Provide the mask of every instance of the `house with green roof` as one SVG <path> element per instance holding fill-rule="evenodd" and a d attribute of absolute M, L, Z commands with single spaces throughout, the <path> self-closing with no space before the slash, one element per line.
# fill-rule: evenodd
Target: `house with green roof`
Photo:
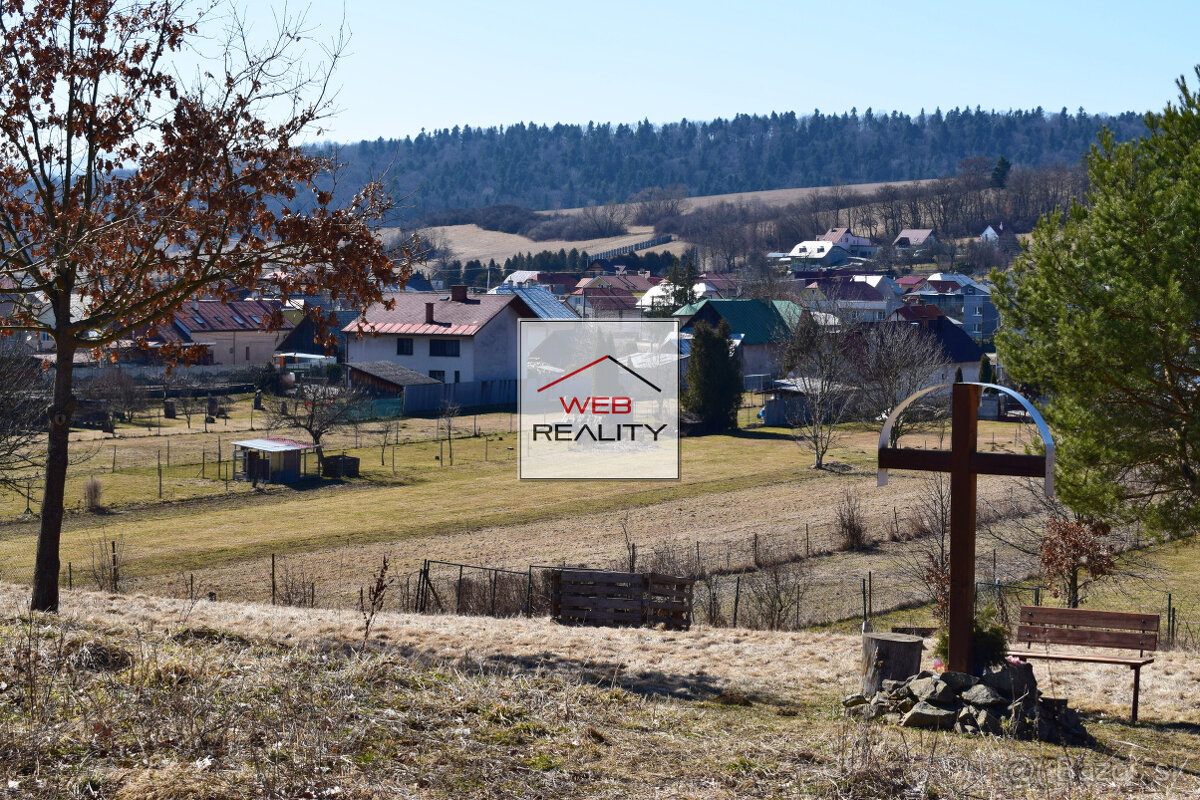
<path fill-rule="evenodd" d="M 680 308 L 673 315 L 680 320 L 680 330 L 683 337 L 689 338 L 697 321 L 703 321 L 716 328 L 723 319 L 729 325 L 741 363 L 743 376 L 760 375 L 772 379 L 781 374 L 783 354 L 792 331 L 802 312 L 802 307 L 790 301 L 769 301 L 756 299 L 706 299 Z"/>

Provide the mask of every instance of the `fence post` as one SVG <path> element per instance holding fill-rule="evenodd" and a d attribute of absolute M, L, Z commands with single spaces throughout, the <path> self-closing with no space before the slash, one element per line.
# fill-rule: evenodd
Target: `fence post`
<path fill-rule="evenodd" d="M 861 581 L 862 605 L 862 632 L 867 632 L 868 628 L 867 605 L 867 594 L 868 592 L 867 579 L 863 578 Z"/>
<path fill-rule="evenodd" d="M 495 617 L 496 609 L 496 596 L 498 572 L 492 570 L 490 608 L 490 615 Z"/>
<path fill-rule="evenodd" d="M 273 552 L 271 555 L 271 604 L 276 605 L 277 588 L 276 575 L 276 556 Z"/>
<path fill-rule="evenodd" d="M 811 547 L 810 538 L 809 523 L 805 522 L 805 527 L 806 557 L 811 557 Z"/>
<path fill-rule="evenodd" d="M 1174 643 L 1173 636 L 1173 632 L 1171 626 L 1171 621 L 1173 617 L 1173 593 L 1169 592 L 1167 594 L 1167 625 L 1168 641 L 1172 644 Z"/>
<path fill-rule="evenodd" d="M 741 575 L 738 575 L 735 583 L 735 596 L 732 620 L 732 627 L 737 627 L 738 621 L 738 616 L 740 600 L 740 593 Z"/>
<path fill-rule="evenodd" d="M 119 575 L 117 553 L 115 540 L 110 540 L 111 552 L 112 576 L 113 592 L 119 592 Z"/>
<path fill-rule="evenodd" d="M 463 566 L 460 565 L 456 586 L 456 595 L 455 614 L 460 614 L 461 593 L 463 574 Z"/>
<path fill-rule="evenodd" d="M 70 561 L 68 564 L 68 590 L 73 589 L 73 565 Z"/>
<path fill-rule="evenodd" d="M 1035 587 L 1034 592 L 1034 606 L 1040 606 L 1041 592 L 1041 587 Z"/>
<path fill-rule="evenodd" d="M 112 471 L 114 474 L 117 470 L 117 448 L 114 444 L 113 451 Z"/>
<path fill-rule="evenodd" d="M 532 566 L 529 566 L 527 572 L 527 586 L 526 609 L 526 616 L 531 618 L 532 614 Z"/>
<path fill-rule="evenodd" d="M 194 577 L 194 573 L 189 573 L 189 602 L 195 602 Z"/>
<path fill-rule="evenodd" d="M 873 618 L 873 571 L 869 570 L 867 582 L 868 593 L 867 597 L 868 601 L 867 605 L 868 619 Z"/>
<path fill-rule="evenodd" d="M 158 481 L 158 498 L 162 500 L 162 464 L 161 449 L 158 452 L 158 463 L 157 467 Z"/>
<path fill-rule="evenodd" d="M 206 479 L 206 450 L 202 450 L 202 473 L 201 475 L 202 479 Z"/>

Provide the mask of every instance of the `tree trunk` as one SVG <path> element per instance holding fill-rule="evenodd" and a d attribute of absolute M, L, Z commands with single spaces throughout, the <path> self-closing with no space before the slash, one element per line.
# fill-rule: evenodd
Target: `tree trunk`
<path fill-rule="evenodd" d="M 881 689 L 883 679 L 903 680 L 919 672 L 923 642 L 921 637 L 903 634 L 889 633 L 866 633 L 863 637 L 862 694 L 868 699 Z"/>
<path fill-rule="evenodd" d="M 59 599 L 58 581 L 60 568 L 59 550 L 64 510 L 65 485 L 69 456 L 68 452 L 70 424 L 78 402 L 71 392 L 74 346 L 60 342 L 57 349 L 53 399 L 48 411 L 49 427 L 44 487 L 34 572 L 31 611 L 58 611 Z"/>

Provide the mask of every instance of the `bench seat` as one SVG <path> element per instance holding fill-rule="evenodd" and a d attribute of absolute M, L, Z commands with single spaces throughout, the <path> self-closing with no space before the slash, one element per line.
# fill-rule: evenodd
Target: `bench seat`
<path fill-rule="evenodd" d="M 1024 606 L 1020 610 L 1020 622 L 1017 633 L 1017 642 L 1026 645 L 1026 650 L 1010 649 L 1009 655 L 1019 658 L 1128 666 L 1133 672 L 1133 694 L 1131 708 L 1131 723 L 1137 723 L 1141 668 L 1155 661 L 1144 653 L 1156 650 L 1160 620 L 1159 615 L 1079 609 Z M 1056 645 L 1133 650 L 1138 651 L 1138 657 L 1087 653 L 1033 650 L 1035 644 L 1041 646 Z"/>

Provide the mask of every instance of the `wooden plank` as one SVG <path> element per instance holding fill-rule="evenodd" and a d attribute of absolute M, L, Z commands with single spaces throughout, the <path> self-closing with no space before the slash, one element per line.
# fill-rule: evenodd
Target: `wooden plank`
<path fill-rule="evenodd" d="M 606 612 L 596 612 L 583 615 L 574 615 L 569 618 L 584 622 L 597 624 L 606 623 L 613 623 L 625 625 L 634 625 L 641 624 L 641 619 L 640 615 L 626 616 L 617 615 Z"/>
<path fill-rule="evenodd" d="M 1058 608 L 1035 606 L 1022 606 L 1020 610 L 1020 621 L 1024 624 L 1047 625 L 1071 625 L 1083 627 L 1110 628 L 1114 629 L 1157 632 L 1160 628 L 1160 617 L 1156 614 L 1150 614 L 1082 609 Z"/>
<path fill-rule="evenodd" d="M 906 448 L 879 448 L 878 453 L 878 468 L 883 469 L 906 469 L 922 471 L 930 471 L 949 472 L 951 463 L 949 451 L 937 451 Z"/>
<path fill-rule="evenodd" d="M 1141 667 L 1155 662 L 1153 658 L 1129 658 L 1092 655 L 1079 655 L 1060 653 L 1041 653 L 1036 651 L 1010 650 L 1009 655 L 1024 659 L 1033 659 L 1063 661 L 1073 661 L 1087 663 L 1095 663 L 1121 665 L 1132 667 Z"/>
<path fill-rule="evenodd" d="M 648 574 L 651 583 L 668 583 L 680 585 L 690 585 L 695 583 L 695 579 L 685 577 L 675 576 L 652 572 Z"/>
<path fill-rule="evenodd" d="M 970 461 L 972 470 L 979 474 L 984 474 L 1029 477 L 1040 478 L 1046 475 L 1046 462 L 1044 456 L 1018 454 L 973 452 Z"/>
<path fill-rule="evenodd" d="M 623 573 L 588 570 L 560 570 L 563 581 L 578 582 L 611 583 L 635 583 L 641 585 L 644 581 L 644 575 L 637 573 Z"/>
<path fill-rule="evenodd" d="M 562 604 L 562 610 L 616 609 L 636 611 L 640 612 L 645 605 L 640 599 L 599 599 L 595 598 L 573 599 L 564 598 Z"/>
<path fill-rule="evenodd" d="M 603 586 L 565 586 L 560 594 L 564 596 L 589 597 L 611 597 L 642 598 L 645 593 L 637 587 Z"/>
<path fill-rule="evenodd" d="M 651 601 L 648 606 L 651 612 L 665 611 L 687 613 L 691 608 L 691 604 L 680 602 L 671 602 Z"/>
<path fill-rule="evenodd" d="M 1019 625 L 1016 640 L 1021 643 L 1058 644 L 1143 650 L 1156 650 L 1157 634 L 1077 628 L 1061 628 Z"/>
<path fill-rule="evenodd" d="M 691 591 L 685 592 L 664 592 L 651 590 L 648 595 L 652 598 L 660 598 L 667 600 L 690 601 L 692 597 Z"/>

